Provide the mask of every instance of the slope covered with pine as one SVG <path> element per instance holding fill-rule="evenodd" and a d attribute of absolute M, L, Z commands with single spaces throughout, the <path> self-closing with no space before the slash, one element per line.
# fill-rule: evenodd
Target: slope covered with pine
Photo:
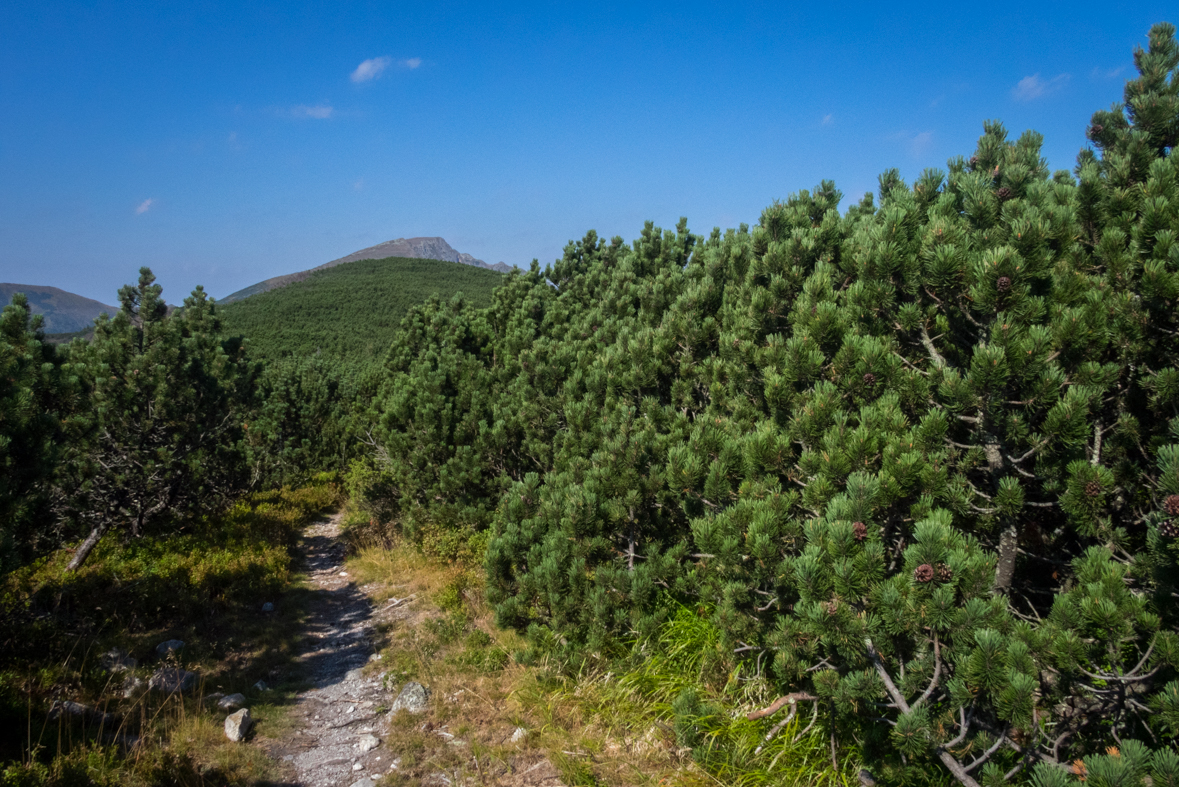
<path fill-rule="evenodd" d="M 304 357 L 319 354 L 359 361 L 384 357 L 400 324 L 410 308 L 436 295 L 444 300 L 461 291 L 475 305 L 489 305 L 492 290 L 505 280 L 502 273 L 453 262 L 403 258 L 351 262 L 312 273 L 307 279 L 221 307 L 220 311 L 227 333 L 244 335 L 252 358 L 267 360 Z"/>

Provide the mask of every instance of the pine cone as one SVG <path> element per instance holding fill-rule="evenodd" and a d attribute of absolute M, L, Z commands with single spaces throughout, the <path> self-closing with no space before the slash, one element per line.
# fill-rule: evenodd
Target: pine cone
<path fill-rule="evenodd" d="M 1169 495 L 1164 501 L 1163 508 L 1166 513 L 1172 516 L 1179 516 L 1179 495 Z"/>
<path fill-rule="evenodd" d="M 838 600 L 833 600 L 826 602 L 821 602 L 820 607 L 825 614 L 829 615 L 834 615 L 837 611 L 839 607 L 839 603 Z"/>
<path fill-rule="evenodd" d="M 973 168 L 977 168 L 979 162 L 979 158 L 977 155 L 973 155 L 969 160 L 969 165 Z"/>
<path fill-rule="evenodd" d="M 861 542 L 865 540 L 867 536 L 867 528 L 864 522 L 853 522 L 853 534 L 856 541 Z"/>
<path fill-rule="evenodd" d="M 1099 496 L 1102 492 L 1102 486 L 1098 481 L 1092 480 L 1085 485 L 1084 490 L 1085 495 L 1092 498 Z"/>
<path fill-rule="evenodd" d="M 1168 520 L 1159 525 L 1159 534 L 1166 538 L 1173 539 L 1179 536 L 1179 525 L 1173 520 Z"/>
<path fill-rule="evenodd" d="M 952 570 L 944 563 L 939 563 L 936 569 L 936 577 L 939 582 L 947 582 L 951 580 L 953 576 Z"/>
<path fill-rule="evenodd" d="M 1014 195 L 1011 189 L 1007 187 L 1002 187 L 997 190 L 996 194 L 1000 201 L 1006 201 L 1012 198 Z"/>
<path fill-rule="evenodd" d="M 996 282 L 997 289 L 1001 292 L 1006 292 L 1010 290 L 1012 285 L 1012 282 L 1010 278 L 1006 276 L 1000 276 Z"/>
<path fill-rule="evenodd" d="M 933 580 L 935 573 L 934 568 L 928 564 L 923 564 L 915 568 L 914 577 L 917 582 L 923 583 L 927 583 Z"/>
<path fill-rule="evenodd" d="M 1103 124 L 1094 124 L 1088 129 L 1087 135 L 1090 139 L 1095 141 L 1103 133 L 1104 129 Z"/>
<path fill-rule="evenodd" d="M 870 387 L 874 385 L 876 381 L 876 378 L 874 374 L 870 372 L 863 374 L 862 380 L 864 384 Z"/>

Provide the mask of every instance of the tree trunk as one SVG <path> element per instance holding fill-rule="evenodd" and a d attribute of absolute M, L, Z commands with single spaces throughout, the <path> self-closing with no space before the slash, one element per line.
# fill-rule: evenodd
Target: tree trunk
<path fill-rule="evenodd" d="M 98 543 L 102 537 L 109 528 L 109 523 L 102 523 L 94 528 L 88 536 L 76 550 L 74 556 L 66 567 L 66 571 L 74 571 L 81 567 L 93 549 Z"/>
<path fill-rule="evenodd" d="M 1000 536 L 996 572 L 992 590 L 996 594 L 1005 594 L 1010 587 L 1013 579 L 1018 548 L 1018 531 L 1015 522 L 1010 522 L 1003 530 Z"/>

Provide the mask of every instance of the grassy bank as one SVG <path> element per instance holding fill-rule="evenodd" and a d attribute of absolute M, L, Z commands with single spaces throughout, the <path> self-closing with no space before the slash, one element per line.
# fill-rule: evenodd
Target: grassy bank
<path fill-rule="evenodd" d="M 419 546 L 398 540 L 378 542 L 362 524 L 351 531 L 355 548 L 347 571 L 372 594 L 380 618 L 380 659 L 367 668 L 383 674 L 391 689 L 414 679 L 432 688 L 431 708 L 423 717 L 402 713 L 393 717 L 387 747 L 400 761 L 383 783 L 411 785 L 441 771 L 456 782 L 509 785 L 541 785 L 552 777 L 567 785 L 841 785 L 855 783 L 855 752 L 837 751 L 840 767 L 833 767 L 828 740 L 821 722 L 807 729 L 812 717 L 809 705 L 800 705 L 800 716 L 768 735 L 787 715 L 749 721 L 745 713 L 768 705 L 776 698 L 767 682 L 743 673 L 719 647 L 719 638 L 704 614 L 679 608 L 655 639 L 627 644 L 611 670 L 589 670 L 536 655 L 516 633 L 497 629 L 483 592 L 482 569 L 461 551 L 447 550 L 448 559 L 424 553 Z"/>
<path fill-rule="evenodd" d="M 215 692 L 247 694 L 260 736 L 279 734 L 286 714 L 283 706 L 295 687 L 291 659 L 304 595 L 296 583 L 292 552 L 302 528 L 336 503 L 336 489 L 325 480 L 308 488 L 259 493 L 183 532 L 125 542 L 109 537 L 76 574 L 63 572 L 70 555 L 65 549 L 7 577 L 0 591 L 0 730 L 0 785 L 261 784 L 277 775 L 261 749 L 230 744 L 223 735 L 220 714 L 210 713 L 204 697 Z M 169 698 L 135 688 L 161 666 L 180 667 L 200 675 L 196 689 Z M 112 669 L 107 653 L 118 650 L 139 662 L 132 670 Z M 163 659 L 156 655 L 155 645 L 170 638 L 184 641 L 184 649 Z M 272 612 L 262 612 L 263 604 L 281 599 Z M 260 679 L 272 687 L 265 691 L 253 688 Z"/>

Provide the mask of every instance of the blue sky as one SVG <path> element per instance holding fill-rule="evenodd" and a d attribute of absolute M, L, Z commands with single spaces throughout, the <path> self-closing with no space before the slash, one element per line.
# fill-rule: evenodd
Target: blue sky
<path fill-rule="evenodd" d="M 570 4 L 228 3 L 6 2 L 0 9 L 0 280 L 56 286 L 109 303 L 142 264 L 152 266 L 172 303 L 201 283 L 217 298 L 269 276 L 301 270 L 396 236 L 442 235 L 456 248 L 491 262 L 549 263 L 588 229 L 633 240 L 647 218 L 668 227 L 685 215 L 694 233 L 756 222 L 763 207 L 829 177 L 845 194 L 844 207 L 875 186 L 879 172 L 897 166 L 906 179 L 972 151 L 985 119 L 1002 119 L 1013 137 L 1029 127 L 1045 135 L 1044 154 L 1052 168 L 1072 168 L 1090 114 L 1121 99 L 1123 81 L 1133 73 L 1132 53 L 1155 21 L 1179 21 L 1173 5 L 1143 1 L 1123 8 L 1085 3 L 891 4 Z"/>

